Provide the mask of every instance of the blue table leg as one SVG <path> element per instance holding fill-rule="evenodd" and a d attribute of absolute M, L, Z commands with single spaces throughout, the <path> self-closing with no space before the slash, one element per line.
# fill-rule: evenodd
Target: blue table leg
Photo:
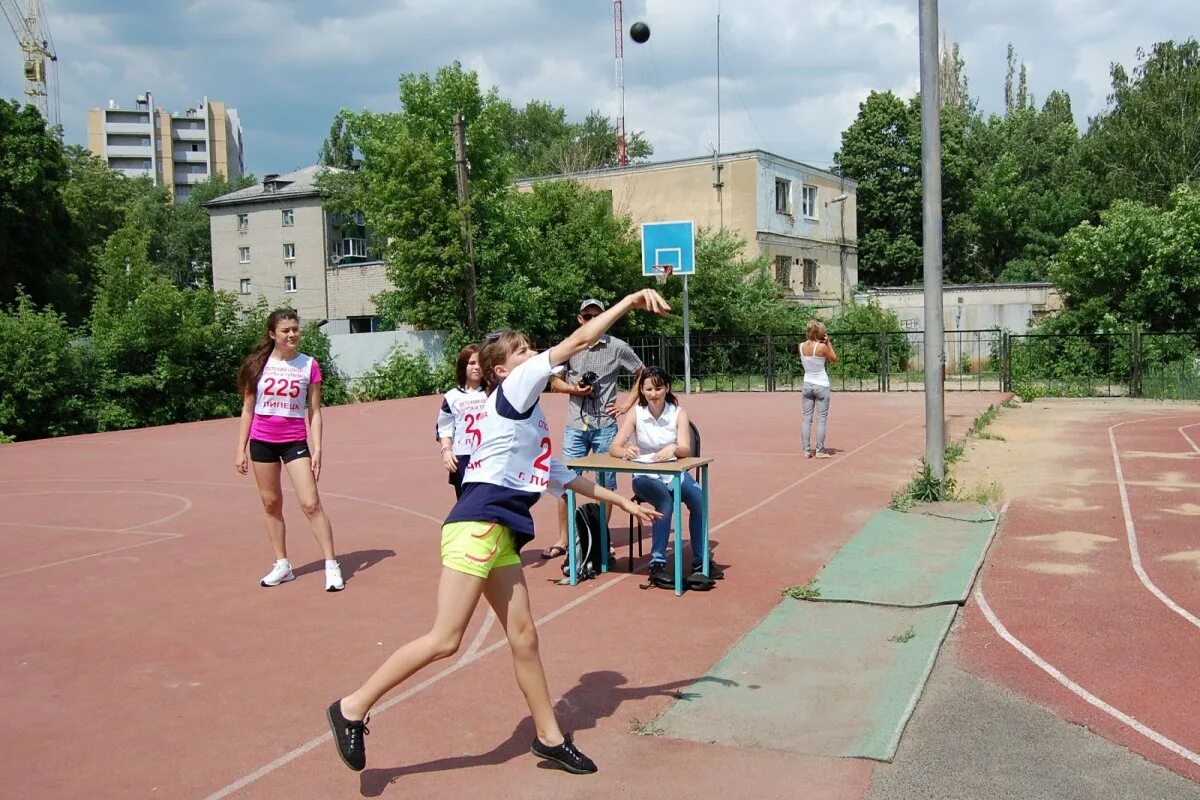
<path fill-rule="evenodd" d="M 673 480 L 674 508 L 673 512 L 675 572 L 675 594 L 680 597 L 683 593 L 683 565 L 681 491 L 681 475 L 676 473 Z"/>
<path fill-rule="evenodd" d="M 599 503 L 600 523 L 600 538 L 601 566 L 600 571 L 605 574 L 608 570 L 608 556 L 609 552 L 608 527 L 606 513 L 606 505 L 603 501 Z M 598 471 L 597 476 L 597 483 L 601 486 L 600 475 Z"/>
<path fill-rule="evenodd" d="M 709 502 L 710 490 L 708 465 L 703 465 L 701 471 L 702 505 L 703 557 L 703 573 L 706 577 L 710 577 L 710 554 L 709 531 Z"/>
<path fill-rule="evenodd" d="M 577 541 L 577 534 L 575 522 L 576 499 L 574 490 L 567 489 L 566 494 L 568 525 L 568 557 L 570 586 L 576 586 L 578 582 L 578 567 L 576 559 Z"/>

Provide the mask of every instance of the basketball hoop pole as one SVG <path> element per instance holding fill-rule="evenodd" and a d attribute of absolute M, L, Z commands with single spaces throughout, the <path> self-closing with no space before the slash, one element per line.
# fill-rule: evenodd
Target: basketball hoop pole
<path fill-rule="evenodd" d="M 682 275 L 683 287 L 682 293 L 683 313 L 683 337 L 685 381 L 685 395 L 691 395 L 690 335 L 689 320 L 688 275 Z"/>

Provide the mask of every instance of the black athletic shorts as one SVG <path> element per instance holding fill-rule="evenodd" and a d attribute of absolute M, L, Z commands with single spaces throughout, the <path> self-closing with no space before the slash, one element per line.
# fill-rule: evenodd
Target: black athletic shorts
<path fill-rule="evenodd" d="M 301 458 L 311 458 L 307 441 L 296 441 L 276 443 L 266 442 L 259 440 L 249 439 L 249 447 L 251 460 L 255 462 L 268 463 L 277 463 L 282 460 L 285 464 Z"/>
<path fill-rule="evenodd" d="M 455 488 L 456 498 L 460 498 L 462 493 L 462 480 L 465 474 L 465 471 L 470 458 L 470 455 L 455 455 L 457 466 L 455 473 L 449 473 L 448 479 L 448 483 Z"/>

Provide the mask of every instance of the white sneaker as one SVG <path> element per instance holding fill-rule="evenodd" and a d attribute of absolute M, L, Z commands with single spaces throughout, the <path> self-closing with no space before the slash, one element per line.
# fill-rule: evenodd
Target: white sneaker
<path fill-rule="evenodd" d="M 264 587 L 271 587 L 296 579 L 289 560 L 283 559 L 276 562 L 270 572 L 260 580 L 260 585 Z"/>
<path fill-rule="evenodd" d="M 345 586 L 339 564 L 335 562 L 325 567 L 325 574 L 326 592 L 332 592 L 341 591 Z"/>

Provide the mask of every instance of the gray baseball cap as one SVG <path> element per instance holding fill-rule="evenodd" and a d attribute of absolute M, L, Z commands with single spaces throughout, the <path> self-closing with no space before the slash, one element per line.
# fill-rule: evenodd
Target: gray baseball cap
<path fill-rule="evenodd" d="M 579 307 L 579 311 L 582 312 L 590 306 L 597 306 L 602 312 L 607 308 L 604 302 L 595 298 L 588 298 L 583 301 Z"/>

